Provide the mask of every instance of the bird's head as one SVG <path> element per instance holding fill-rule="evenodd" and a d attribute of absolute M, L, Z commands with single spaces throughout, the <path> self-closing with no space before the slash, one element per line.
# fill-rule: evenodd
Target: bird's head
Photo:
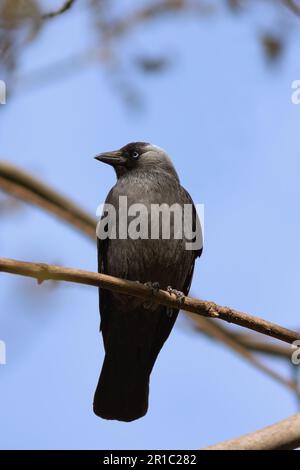
<path fill-rule="evenodd" d="M 170 159 L 165 151 L 159 147 L 149 143 L 141 142 L 134 142 L 126 145 L 118 150 L 101 153 L 94 158 L 99 161 L 111 165 L 115 170 L 118 178 L 133 170 L 141 170 L 145 172 L 154 170 L 163 171 L 167 173 L 172 174 L 178 178 L 176 171 Z"/>

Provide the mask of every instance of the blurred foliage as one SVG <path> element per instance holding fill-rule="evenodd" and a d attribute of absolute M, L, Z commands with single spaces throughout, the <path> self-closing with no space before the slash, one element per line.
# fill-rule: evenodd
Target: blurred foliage
<path fill-rule="evenodd" d="M 36 0 L 2 0 L 0 6 L 0 27 L 7 30 L 11 29 L 15 29 L 20 27 L 27 23 L 34 32 L 38 30 L 41 24 L 41 13 L 39 5 Z"/>
<path fill-rule="evenodd" d="M 296 0 L 146 0 L 142 2 L 120 2 L 116 0 L 55 0 L 54 11 L 45 11 L 44 0 L 0 0 L 0 78 L 6 80 L 12 85 L 15 80 L 7 80 L 12 77 L 18 77 L 20 60 L 25 48 L 37 40 L 41 31 L 58 18 L 78 12 L 87 11 L 90 17 L 92 37 L 95 44 L 88 51 L 74 51 L 74 56 L 66 59 L 66 63 L 50 64 L 46 71 L 33 71 L 29 81 L 36 86 L 59 76 L 81 70 L 88 62 L 95 61 L 107 71 L 107 75 L 116 89 L 131 106 L 139 106 L 140 99 L 136 83 L 132 83 L 127 67 L 134 65 L 137 72 L 144 74 L 158 74 L 167 69 L 172 62 L 173 54 L 169 51 L 158 51 L 157 56 L 150 56 L 137 50 L 133 58 L 123 53 L 121 45 L 125 38 L 134 43 L 130 34 L 141 26 L 145 27 L 158 20 L 164 20 L 166 16 L 180 16 L 184 20 L 189 15 L 201 19 L 208 15 L 219 15 L 234 14 L 238 20 L 240 15 L 250 15 L 255 8 L 265 8 L 265 14 L 270 8 L 270 19 L 275 12 L 276 24 L 271 30 L 258 32 L 257 38 L 269 63 L 274 63 L 281 57 L 285 49 L 287 36 L 294 24 L 296 25 L 300 15 L 300 3 Z M 61 72 L 51 74 L 51 70 Z M 278 23 L 281 27 L 278 35 Z"/>
<path fill-rule="evenodd" d="M 271 61 L 276 61 L 281 55 L 283 50 L 284 44 L 283 40 L 281 38 L 277 37 L 274 34 L 266 33 L 261 37 L 261 42 L 263 46 L 266 57 Z"/>
<path fill-rule="evenodd" d="M 18 64 L 18 58 L 26 44 L 35 39 L 42 25 L 40 7 L 36 0 L 0 0 L 0 58 L 1 56 L 0 67 L 1 79 L 5 79 L 11 73 L 15 70 Z"/>

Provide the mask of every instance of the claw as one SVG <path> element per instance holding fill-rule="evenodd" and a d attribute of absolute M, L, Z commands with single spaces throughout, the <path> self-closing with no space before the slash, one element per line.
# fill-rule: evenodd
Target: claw
<path fill-rule="evenodd" d="M 145 283 L 144 282 L 144 286 L 151 289 L 153 295 L 157 294 L 160 289 L 160 286 L 158 282 L 153 282 L 150 281 Z"/>
<path fill-rule="evenodd" d="M 175 295 L 177 300 L 179 301 L 181 305 L 184 303 L 185 298 L 185 294 L 181 291 L 174 289 L 170 286 L 167 287 L 167 292 L 171 295 Z"/>

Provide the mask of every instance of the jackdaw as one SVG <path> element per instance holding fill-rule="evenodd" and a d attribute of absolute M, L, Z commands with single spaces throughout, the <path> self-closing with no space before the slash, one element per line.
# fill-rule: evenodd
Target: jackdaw
<path fill-rule="evenodd" d="M 94 158 L 112 166 L 116 172 L 117 182 L 110 191 L 107 197 L 102 217 L 98 225 L 98 272 L 142 283 L 150 287 L 155 295 L 155 290 L 160 288 L 176 294 L 180 298 L 188 294 L 193 276 L 195 260 L 202 253 L 202 232 L 194 204 L 189 194 L 180 184 L 178 175 L 168 155 L 160 148 L 152 144 L 141 142 L 133 142 L 116 151 L 102 153 Z M 149 382 L 151 372 L 157 357 L 164 343 L 167 339 L 177 318 L 178 310 L 168 308 L 155 303 L 128 296 L 122 295 L 100 288 L 100 307 L 101 325 L 105 354 L 104 362 L 94 398 L 94 411 L 96 415 L 109 420 L 132 421 L 145 415 L 148 408 Z M 191 207 L 193 236 L 198 241 L 192 247 L 186 248 L 191 239 L 184 233 L 180 236 L 177 225 L 183 220 L 183 207 Z M 138 208 L 138 223 L 129 209 L 125 220 L 125 213 L 120 210 L 120 197 L 126 198 L 128 208 Z M 182 213 L 178 218 L 172 211 L 168 220 L 161 206 L 179 208 Z M 164 222 L 170 226 L 170 236 L 166 236 L 163 231 Z M 126 235 L 119 233 L 123 221 L 128 232 Z M 128 235 L 131 222 L 138 233 Z M 109 212 L 106 205 L 115 208 L 115 219 Z M 151 211 L 154 207 L 157 213 L 154 218 Z"/>

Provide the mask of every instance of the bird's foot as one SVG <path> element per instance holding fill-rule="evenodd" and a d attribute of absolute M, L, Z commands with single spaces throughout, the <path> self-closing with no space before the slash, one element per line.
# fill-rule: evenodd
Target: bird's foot
<path fill-rule="evenodd" d="M 144 286 L 150 289 L 151 289 L 153 295 L 155 295 L 159 292 L 160 288 L 160 284 L 157 282 L 153 282 L 149 281 L 149 282 L 144 283 Z"/>
<path fill-rule="evenodd" d="M 160 289 L 160 286 L 158 282 L 153 282 L 149 281 L 149 282 L 144 283 L 144 286 L 150 289 L 153 296 L 157 295 Z M 157 308 L 157 305 L 152 302 L 149 298 L 147 302 L 147 300 L 143 303 L 143 307 L 149 310 L 153 310 L 153 309 Z"/>
<path fill-rule="evenodd" d="M 178 300 L 181 306 L 182 305 L 183 305 L 185 298 L 185 294 L 181 291 L 174 289 L 170 286 L 167 287 L 167 291 L 171 296 L 172 294 L 176 296 L 176 300 Z"/>

